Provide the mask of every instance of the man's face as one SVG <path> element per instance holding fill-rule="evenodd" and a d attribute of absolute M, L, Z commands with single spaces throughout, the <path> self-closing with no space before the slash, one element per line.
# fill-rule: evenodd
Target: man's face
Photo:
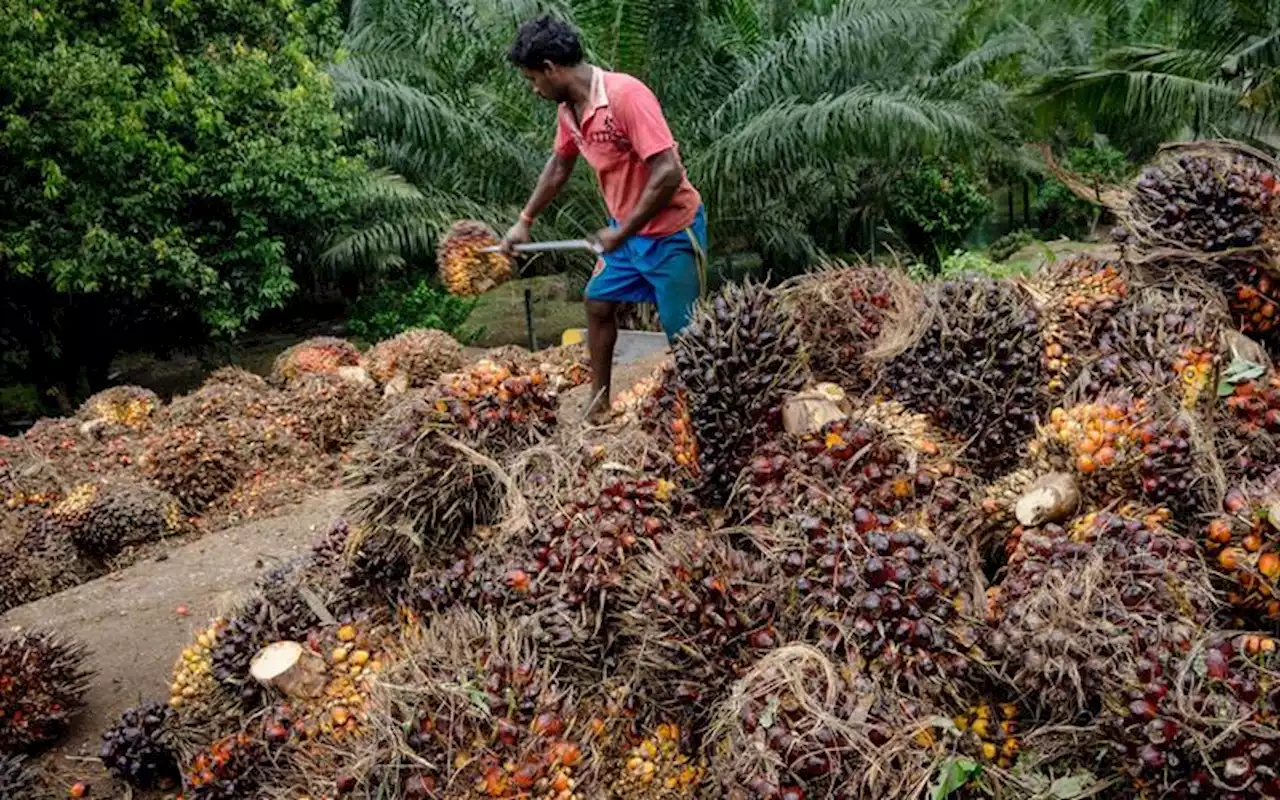
<path fill-rule="evenodd" d="M 541 98 L 558 103 L 568 101 L 568 95 L 560 68 L 548 63 L 541 69 L 532 69 L 522 66 L 520 70 L 530 85 L 534 93 Z"/>

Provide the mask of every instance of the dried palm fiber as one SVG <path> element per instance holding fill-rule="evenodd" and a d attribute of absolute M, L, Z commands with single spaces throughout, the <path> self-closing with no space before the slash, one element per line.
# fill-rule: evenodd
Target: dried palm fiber
<path fill-rule="evenodd" d="M 462 345 L 444 331 L 422 328 L 413 328 L 405 331 L 392 338 L 379 342 L 362 356 L 362 363 L 371 378 L 384 387 L 399 375 L 403 376 L 407 388 L 423 388 L 444 374 L 461 370 L 465 363 Z"/>
<path fill-rule="evenodd" d="M 697 738 L 701 733 L 712 704 L 753 660 L 776 647 L 780 639 L 774 623 L 785 603 L 788 587 L 773 565 L 757 553 L 734 545 L 727 534 L 702 530 L 672 532 L 653 551 L 641 555 L 620 586 L 621 632 L 626 639 L 619 670 L 643 697 L 647 708 L 659 711 L 661 720 L 677 721 Z"/>
<path fill-rule="evenodd" d="M 697 443 L 702 498 L 710 504 L 723 506 L 752 452 L 780 429 L 782 401 L 805 385 L 807 370 L 795 322 L 774 293 L 762 284 L 748 283 L 728 286 L 719 295 L 697 304 L 686 327 L 676 339 L 674 350 L 678 374 L 687 394 L 690 417 Z"/>
<path fill-rule="evenodd" d="M 36 772 L 21 756 L 0 754 L 0 800 L 52 800 L 56 795 L 44 786 Z"/>
<path fill-rule="evenodd" d="M 86 400 L 75 414 L 78 422 L 99 428 L 123 428 L 134 432 L 151 426 L 157 410 L 163 405 L 160 399 L 154 392 L 142 387 L 125 385 L 113 387 L 97 393 Z"/>
<path fill-rule="evenodd" d="M 1091 399 L 1106 391 L 1127 390 L 1139 396 L 1160 395 L 1177 398 L 1185 409 L 1198 409 L 1211 398 L 1225 334 L 1231 327 L 1220 292 L 1191 275 L 1158 284 L 1147 284 L 1130 290 L 1129 298 L 1098 330 L 1085 367 L 1064 398 L 1067 403 Z"/>
<path fill-rule="evenodd" d="M 351 342 L 335 337 L 321 336 L 305 340 L 286 349 L 273 362 L 270 380 L 280 386 L 302 375 L 311 373 L 336 374 L 341 368 L 360 366 L 360 352 Z"/>
<path fill-rule="evenodd" d="M 884 359 L 884 378 L 895 399 L 913 411 L 927 414 L 939 427 L 966 442 L 963 456 L 979 477 L 992 478 L 1012 468 L 1034 431 L 1036 422 L 1047 412 L 1048 399 L 1041 355 L 1039 317 L 1026 292 L 1011 283 L 976 277 L 928 284 L 923 309 L 904 309 L 882 337 L 882 346 L 873 354 Z"/>
<path fill-rule="evenodd" d="M 496 523 L 508 495 L 509 476 L 503 471 L 502 463 L 548 434 L 555 425 L 556 394 L 542 371 L 517 372 L 485 361 L 465 373 L 448 376 L 429 390 L 415 393 L 387 411 L 370 429 L 353 454 L 347 477 L 350 485 L 369 488 L 351 507 L 348 516 L 359 531 L 358 541 L 348 543 L 351 551 L 370 546 L 410 565 L 420 558 L 439 562 L 450 557 L 474 526 Z"/>
<path fill-rule="evenodd" d="M 1028 465 L 1038 476 L 1060 472 L 1072 476 L 1084 499 L 1097 507 L 1132 499 L 1167 507 L 1174 513 L 1176 526 L 1195 525 L 1194 520 L 1217 507 L 1224 492 L 1224 478 L 1206 421 L 1198 415 L 1161 401 L 1161 397 L 1135 398 L 1127 392 L 1106 392 L 1083 404 L 1054 409 L 1031 444 Z"/>
<path fill-rule="evenodd" d="M 512 277 L 512 260 L 502 253 L 484 253 L 480 251 L 499 243 L 499 237 L 485 223 L 467 220 L 455 223 L 441 240 L 437 249 L 437 264 L 441 281 L 449 293 L 459 296 L 469 297 L 483 294 L 504 283 Z"/>
<path fill-rule="evenodd" d="M 1232 622 L 1238 627 L 1276 628 L 1280 620 L 1280 513 L 1280 472 L 1270 474 L 1267 479 L 1243 483 L 1228 491 L 1219 514 L 1206 525 L 1202 533 L 1204 546 L 1215 578 L 1224 592 Z"/>
<path fill-rule="evenodd" d="M 0 634 L 0 754 L 25 753 L 52 743 L 68 730 L 70 722 L 81 709 L 92 675 L 87 665 L 87 651 L 79 641 L 47 631 L 27 631 Z"/>
<path fill-rule="evenodd" d="M 302 439 L 311 443 L 323 452 L 334 453 L 346 449 L 375 418 L 381 409 L 382 403 L 381 395 L 373 385 L 354 382 L 335 375 L 323 374 L 308 374 L 291 381 L 282 398 L 283 405 L 298 422 L 294 432 Z"/>
<path fill-rule="evenodd" d="M 942 451 L 925 418 L 909 413 L 898 404 L 880 404 L 854 411 L 850 418 L 829 422 L 813 435 L 798 436 L 783 433 L 756 450 L 740 479 L 730 504 L 731 520 L 748 524 L 769 524 L 799 512 L 834 520 L 853 521 L 855 511 L 893 514 L 930 509 L 945 515 L 955 510 L 966 493 L 959 477 L 961 470 Z"/>
<path fill-rule="evenodd" d="M 840 797 L 907 798 L 921 796 L 943 756 L 933 745 L 933 708 L 878 686 L 854 668 L 806 645 L 790 643 L 761 658 L 750 671 L 734 685 L 728 698 L 717 706 L 708 744 L 711 779 L 719 790 L 715 796 L 745 800 L 761 800 L 794 797 L 830 799 Z"/>
<path fill-rule="evenodd" d="M 1168 513 L 1122 509 L 1122 513 L 1088 512 L 1068 524 L 1014 529 L 1009 540 L 1009 562 L 999 582 L 988 591 L 988 632 L 982 644 L 997 666 L 997 677 L 1023 693 L 1039 720 L 1069 723 L 1096 715 L 1120 676 L 1151 646 L 1185 646 L 1211 618 L 1218 605 L 1207 569 L 1197 555 L 1194 542 L 1162 528 Z"/>
<path fill-rule="evenodd" d="M 177 719 L 176 713 L 164 703 L 150 702 L 125 710 L 117 723 L 103 733 L 99 756 L 103 764 L 114 777 L 136 788 L 143 789 L 175 787 L 179 779 L 177 756 L 171 743 Z"/>
<path fill-rule="evenodd" d="M 920 289 L 899 270 L 869 265 L 851 265 L 835 262 L 784 283 L 777 289 L 781 299 L 797 320 L 799 333 L 809 358 L 810 369 L 815 380 L 833 382 L 855 393 L 872 382 L 879 365 L 867 360 L 867 354 L 878 345 L 885 326 L 899 310 L 918 307 Z"/>
<path fill-rule="evenodd" d="M 584 706 L 544 667 L 537 646 L 522 624 L 504 617 L 481 617 L 463 609 L 433 618 L 426 627 L 408 632 L 404 656 L 387 670 L 385 679 L 377 684 L 369 713 L 369 735 L 358 741 L 339 773 L 353 777 L 363 796 L 392 796 L 426 800 L 455 787 L 474 787 L 487 797 L 515 797 L 519 791 L 554 796 L 572 780 L 576 797 L 602 796 L 594 781 L 597 764 L 591 753 L 592 730 Z"/>
<path fill-rule="evenodd" d="M 1101 326 L 1115 313 L 1129 293 L 1133 278 L 1126 266 L 1116 259 L 1092 254 L 1078 254 L 1063 260 L 1046 263 L 1023 283 L 1034 302 L 1041 318 L 1042 359 L 1050 393 L 1058 395 L 1073 385 L 1090 353 Z"/>
<path fill-rule="evenodd" d="M 236 387 L 250 391 L 267 392 L 269 387 L 265 379 L 261 376 L 238 366 L 228 365 L 216 369 L 206 377 L 200 388 L 204 388 L 221 385 Z"/>
<path fill-rule="evenodd" d="M 125 547 L 182 533 L 187 524 L 178 502 L 172 495 L 150 486 L 131 482 L 107 484 L 84 483 L 72 488 L 62 500 L 45 511 L 38 523 L 46 535 L 67 540 L 84 556 L 95 559 L 107 559 L 119 554 Z"/>
<path fill-rule="evenodd" d="M 1280 796 L 1280 662 L 1275 639 L 1254 634 L 1230 635 L 1211 633 L 1196 638 L 1187 648 L 1152 647 L 1118 675 L 1120 685 L 1098 721 L 1102 735 L 1112 747 L 1115 770 L 1129 778 L 1126 795 L 1143 798 L 1170 797 L 1219 797 L 1258 800 Z"/>

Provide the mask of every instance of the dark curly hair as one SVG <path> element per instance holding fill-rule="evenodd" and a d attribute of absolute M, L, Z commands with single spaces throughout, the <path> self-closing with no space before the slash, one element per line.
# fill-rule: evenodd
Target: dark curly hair
<path fill-rule="evenodd" d="M 578 32 L 569 24 L 547 14 L 525 22 L 519 29 L 516 39 L 509 52 L 510 61 L 517 66 L 532 69 L 540 69 L 547 62 L 560 66 L 573 67 L 583 62 L 584 54 Z"/>

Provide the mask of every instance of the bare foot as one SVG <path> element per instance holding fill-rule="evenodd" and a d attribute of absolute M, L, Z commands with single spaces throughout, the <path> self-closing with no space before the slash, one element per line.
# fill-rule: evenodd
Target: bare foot
<path fill-rule="evenodd" d="M 613 416 L 612 409 L 607 396 L 600 396 L 593 399 L 587 408 L 585 418 L 585 423 L 595 426 L 601 426 L 610 422 Z"/>

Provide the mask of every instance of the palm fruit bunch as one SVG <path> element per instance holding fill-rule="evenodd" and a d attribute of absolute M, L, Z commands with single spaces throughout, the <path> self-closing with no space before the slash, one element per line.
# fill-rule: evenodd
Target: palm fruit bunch
<path fill-rule="evenodd" d="M 50 800 L 53 796 L 53 792 L 46 792 L 35 772 L 31 770 L 23 757 L 0 753 L 0 800 Z"/>
<path fill-rule="evenodd" d="M 724 505 L 753 451 L 781 429 L 781 406 L 786 397 L 802 388 L 807 378 L 801 343 L 793 318 L 769 289 L 760 283 L 730 285 L 709 301 L 698 304 L 675 343 L 675 358 L 680 380 L 687 393 L 689 413 L 697 443 L 702 496 L 711 504 Z"/>
<path fill-rule="evenodd" d="M 559 392 L 589 383 L 591 379 L 589 353 L 585 343 L 578 343 L 550 348 L 531 354 L 520 362 L 525 370 L 536 370 L 545 374 L 553 387 Z"/>
<path fill-rule="evenodd" d="M 54 741 L 65 733 L 72 718 L 81 708 L 92 675 L 86 665 L 87 652 L 79 642 L 48 632 L 0 633 L 0 753 L 19 753 L 29 751 Z"/>
<path fill-rule="evenodd" d="M 613 414 L 625 424 L 638 424 L 643 431 L 656 439 L 664 453 L 671 454 L 677 469 L 694 472 L 697 468 L 697 441 L 694 435 L 689 411 L 687 393 L 680 384 L 673 362 L 664 362 L 649 376 L 638 382 L 616 399 L 613 405 Z"/>
<path fill-rule="evenodd" d="M 341 338 L 322 336 L 310 338 L 290 347 L 277 356 L 271 369 L 271 380 L 278 385 L 282 385 L 303 375 L 312 373 L 329 374 L 338 374 L 343 368 L 358 367 L 360 363 L 360 352 L 353 344 Z"/>
<path fill-rule="evenodd" d="M 475 524 L 492 524 L 504 499 L 503 488 L 490 468 L 454 444 L 458 443 L 498 462 L 536 441 L 551 430 L 556 420 L 556 396 L 541 371 L 513 373 L 508 368 L 482 361 L 467 372 L 446 377 L 430 390 L 412 393 L 377 420 L 353 455 L 347 478 L 356 487 L 373 487 L 351 506 L 352 521 L 379 530 L 404 523 L 423 539 L 419 554 L 432 558 L 451 557 L 462 538 L 470 534 Z"/>
<path fill-rule="evenodd" d="M 444 331 L 424 328 L 415 328 L 378 343 L 363 355 L 362 362 L 371 378 L 380 385 L 387 386 L 400 375 L 404 384 L 403 389 L 424 388 L 444 374 L 462 370 L 464 363 L 463 347 Z"/>
<path fill-rule="evenodd" d="M 228 365 L 218 368 L 208 375 L 200 387 L 202 389 L 215 386 L 225 386 L 237 388 L 248 391 L 266 393 L 269 389 L 266 380 L 259 375 L 240 367 Z"/>
<path fill-rule="evenodd" d="M 244 731 L 220 739 L 197 753 L 181 767 L 184 800 L 240 800 L 254 796 L 263 779 L 267 763 L 266 748 L 262 742 Z"/>
<path fill-rule="evenodd" d="M 665 711 L 667 718 L 697 721 L 695 712 L 709 709 L 708 699 L 718 696 L 746 665 L 777 645 L 779 637 L 774 624 L 786 586 L 776 579 L 776 570 L 759 554 L 736 548 L 721 535 L 698 533 L 675 533 L 663 539 L 659 548 L 642 556 L 622 587 L 626 609 L 622 614 L 621 631 L 635 645 L 627 651 L 632 665 L 627 671 L 647 701 Z"/>
<path fill-rule="evenodd" d="M 1117 264 L 1091 255 L 1082 254 L 1044 265 L 1029 281 L 1028 288 L 1042 317 L 1042 361 L 1048 381 L 1047 388 L 1054 395 L 1065 391 L 1078 375 L 1082 366 L 1081 357 L 1092 343 L 1101 324 L 1121 306 L 1129 291 L 1129 281 Z"/>
<path fill-rule="evenodd" d="M 965 456 L 981 477 L 994 477 L 1014 466 L 1048 404 L 1037 311 L 1020 289 L 1008 283 L 977 277 L 931 284 L 927 290 L 929 313 L 924 331 L 909 348 L 885 362 L 884 377 L 895 398 L 914 411 L 928 415 L 939 427 L 968 442 Z"/>
<path fill-rule="evenodd" d="M 76 414 L 76 418 L 83 423 L 122 427 L 129 430 L 137 431 L 150 426 L 156 411 L 162 404 L 158 396 L 153 392 L 141 387 L 128 385 L 112 387 L 91 396 L 82 404 Z"/>
<path fill-rule="evenodd" d="M 1011 538 L 1009 562 L 999 583 L 988 590 L 988 633 L 983 642 L 989 655 L 1001 661 L 1014 687 L 1036 700 L 1038 712 L 1063 722 L 1096 712 L 1113 680 L 1116 664 L 1131 663 L 1138 653 L 1156 644 L 1183 645 L 1209 620 L 1216 601 L 1208 575 L 1192 541 L 1168 532 L 1160 523 L 1167 515 L 1158 512 L 1141 517 L 1139 510 L 1123 509 L 1126 513 L 1096 512 L 1084 515 L 1065 527 L 1053 524 L 1033 529 L 1018 529 Z"/>
<path fill-rule="evenodd" d="M 1221 515 L 1209 522 L 1205 530 L 1205 547 L 1216 576 L 1220 579 L 1233 613 L 1246 617 L 1259 617 L 1259 621 L 1274 625 L 1280 622 L 1280 526 L 1274 517 L 1280 500 L 1280 492 L 1274 480 L 1265 484 L 1231 488 L 1226 495 Z"/>
<path fill-rule="evenodd" d="M 137 789 L 167 789 L 177 784 L 180 777 L 177 758 L 170 742 L 177 719 L 175 712 L 164 703 L 150 702 L 124 711 L 116 724 L 103 733 L 99 756 L 103 764 L 114 777 Z"/>
<path fill-rule="evenodd" d="M 1274 669 L 1280 665 L 1274 639 L 1250 634 L 1227 638 L 1213 637 L 1187 648 L 1152 647 L 1123 672 L 1123 687 L 1100 719 L 1102 735 L 1111 744 L 1120 767 L 1131 780 L 1132 796 L 1143 798 L 1181 798 L 1214 797 L 1249 800 L 1280 797 L 1280 686 Z"/>
<path fill-rule="evenodd" d="M 1218 282 L 1226 292 L 1234 323 L 1241 332 L 1273 347 L 1277 344 L 1277 327 L 1280 323 L 1280 306 L 1277 301 L 1280 296 L 1277 278 L 1267 267 L 1254 264 L 1232 265 L 1233 269 L 1219 278 Z"/>
<path fill-rule="evenodd" d="M 1020 732 L 1020 710 L 1018 704 L 1013 702 L 996 703 L 982 702 L 968 707 L 961 713 L 953 717 L 952 721 L 960 734 L 959 748 L 961 752 L 1004 770 L 1012 769 L 1022 746 L 1018 736 Z"/>
<path fill-rule="evenodd" d="M 232 489 L 250 468 L 248 447 L 251 441 L 248 424 L 213 424 L 172 428 L 148 440 L 143 458 L 144 471 L 156 485 L 175 496 L 188 511 L 198 512 Z M 244 438 L 237 436 L 237 432 L 245 433 Z"/>
<path fill-rule="evenodd" d="M 471 297 L 483 294 L 504 283 L 512 277 L 512 260 L 502 253 L 484 253 L 480 251 L 498 244 L 499 239 L 492 229 L 482 222 L 465 220 L 456 222 L 441 240 L 437 249 L 437 262 L 441 280 L 448 292 L 457 296 Z"/>
<path fill-rule="evenodd" d="M 182 532 L 185 522 L 181 508 L 175 498 L 163 491 L 141 484 L 122 484 L 101 486 L 87 483 L 72 488 L 64 499 L 46 512 L 44 522 L 51 535 L 66 536 L 81 554 L 99 560 L 113 557 L 128 545 L 155 540 Z"/>
<path fill-rule="evenodd" d="M 1258 480 L 1267 477 L 1280 463 L 1276 456 L 1275 436 L 1280 435 L 1280 375 L 1272 374 L 1253 380 L 1244 380 L 1234 384 L 1226 384 L 1230 391 L 1223 400 L 1224 410 L 1222 419 L 1217 428 L 1217 447 L 1228 475 L 1236 480 Z"/>
<path fill-rule="evenodd" d="M 610 784 L 610 797 L 614 800 L 693 800 L 705 777 L 705 767 L 699 764 L 681 750 L 682 732 L 676 724 L 664 723 L 657 726 L 654 735 L 645 739 L 629 750 L 619 773 Z"/>
<path fill-rule="evenodd" d="M 198 724 L 204 722 L 217 722 L 240 710 L 234 698 L 224 690 L 214 674 L 212 659 L 213 651 L 227 622 L 220 617 L 211 621 L 208 627 L 197 632 L 188 646 L 184 648 L 179 657 L 174 663 L 168 701 L 168 706 L 177 713 L 182 724 Z"/>
<path fill-rule="evenodd" d="M 250 662 L 257 652 L 270 643 L 281 640 L 302 640 L 318 620 L 303 600 L 294 594 L 273 598 L 261 597 L 251 602 L 239 613 L 233 614 L 211 643 L 209 660 L 214 677 L 225 690 L 238 698 L 247 707 L 256 707 L 263 699 L 262 687 L 249 675 Z"/>
<path fill-rule="evenodd" d="M 845 518 L 855 509 L 894 514 L 929 503 L 945 514 L 958 505 L 961 491 L 955 479 L 956 467 L 944 459 L 930 457 L 939 453 L 936 444 L 927 438 L 895 431 L 867 416 L 828 422 L 816 435 L 800 437 L 784 435 L 764 445 L 753 455 L 731 507 L 742 520 L 764 525 L 800 510 L 820 516 Z"/>
<path fill-rule="evenodd" d="M 1130 391 L 1139 395 L 1176 393 L 1185 408 L 1195 408 L 1212 395 L 1212 373 L 1216 365 L 1216 354 L 1222 332 L 1228 328 L 1229 320 L 1220 294 L 1188 279 L 1176 288 L 1148 287 L 1132 293 L 1129 301 L 1103 324 L 1094 341 L 1093 358 L 1080 385 L 1088 397 L 1098 396 L 1110 391 Z"/>
<path fill-rule="evenodd" d="M 783 615 L 804 625 L 804 637 L 824 650 L 865 666 L 871 676 L 922 697 L 963 676 L 969 671 L 973 645 L 972 608 L 966 594 L 969 569 L 962 555 L 927 531 L 901 527 L 891 517 L 861 507 L 855 510 L 853 523 L 834 525 L 816 517 L 801 517 L 797 523 L 802 540 L 783 557 L 782 571 L 789 577 L 799 606 L 797 613 Z"/>
<path fill-rule="evenodd" d="M 782 290 L 782 296 L 797 318 L 799 334 L 804 343 L 814 379 L 852 387 L 863 384 L 873 376 L 865 355 L 876 345 L 889 317 L 898 310 L 902 299 L 912 288 L 900 273 L 878 266 L 840 266 L 812 271 Z"/>
<path fill-rule="evenodd" d="M 1127 234 L 1141 244 L 1155 248 L 1170 247 L 1209 253 L 1256 246 L 1262 238 L 1275 196 L 1275 177 L 1251 159 L 1218 153 L 1200 155 L 1189 153 L 1148 167 L 1139 175 L 1129 200 Z"/>
<path fill-rule="evenodd" d="M 280 419 L 285 415 L 283 395 L 276 388 L 264 385 L 260 387 L 239 379 L 215 382 L 207 382 L 193 392 L 175 399 L 163 410 L 162 421 L 168 427 L 186 427 L 212 422 L 234 421 L 243 419 L 270 420 Z"/>
<path fill-rule="evenodd" d="M 353 382 L 336 375 L 317 373 L 304 375 L 290 382 L 285 392 L 284 402 L 289 410 L 299 421 L 296 431 L 300 437 L 310 442 L 323 452 L 335 453 L 347 448 L 378 414 L 382 399 L 373 384 Z"/>
<path fill-rule="evenodd" d="M 709 745 L 710 775 L 719 792 L 706 794 L 731 800 L 801 800 L 832 797 L 909 797 L 928 781 L 935 762 L 930 707 L 885 689 L 840 660 L 832 661 L 813 648 L 802 645 L 787 645 L 762 658 L 716 709 Z"/>

